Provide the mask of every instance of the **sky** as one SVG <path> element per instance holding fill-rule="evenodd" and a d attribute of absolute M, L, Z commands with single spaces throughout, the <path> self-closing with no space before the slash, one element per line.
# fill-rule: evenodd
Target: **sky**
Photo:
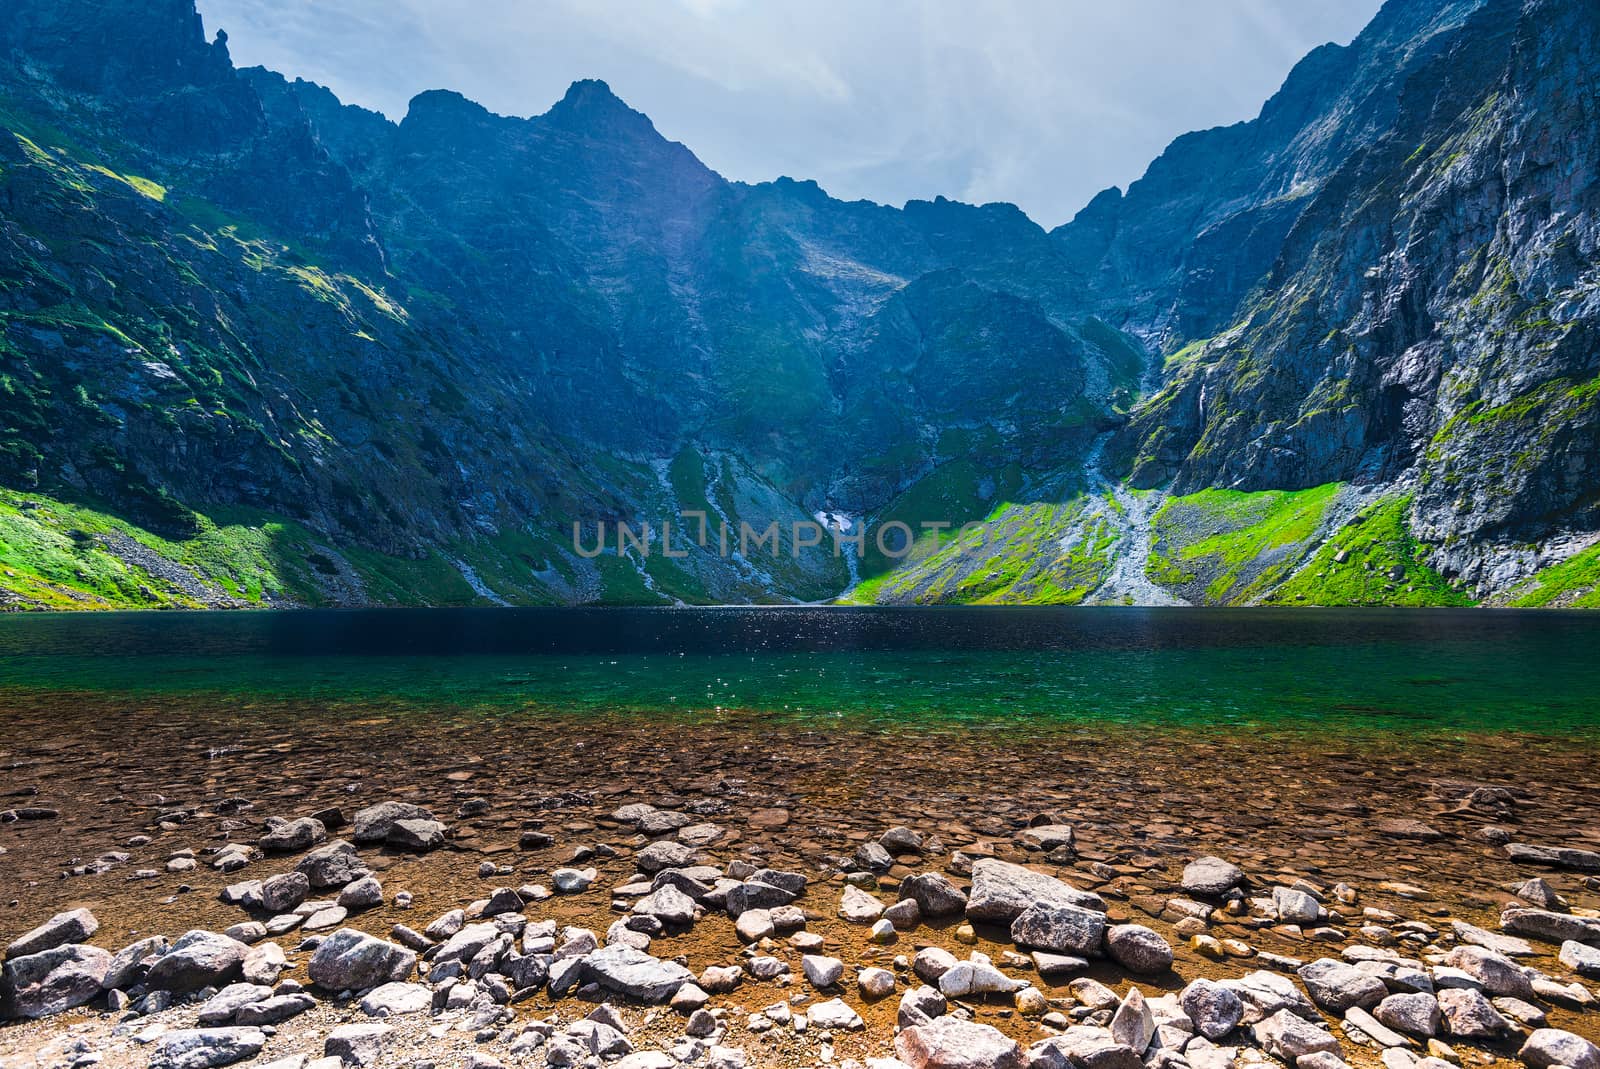
<path fill-rule="evenodd" d="M 1010 201 L 1047 228 L 1066 222 L 1101 189 L 1129 184 L 1180 133 L 1252 118 L 1302 55 L 1325 42 L 1348 43 L 1377 11 L 1381 0 L 634 0 L 198 0 L 209 32 L 225 28 L 236 64 L 264 66 L 326 85 L 345 101 L 402 118 L 412 96 L 427 89 L 453 89 L 503 115 L 544 113 L 578 78 L 604 78 L 618 95 L 727 178 L 755 182 L 786 176 L 815 179 L 833 196 L 892 204 L 939 195 L 970 202 Z"/>

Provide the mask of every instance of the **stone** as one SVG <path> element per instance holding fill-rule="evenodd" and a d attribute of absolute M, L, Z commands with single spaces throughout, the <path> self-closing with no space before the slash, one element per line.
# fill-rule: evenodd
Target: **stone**
<path fill-rule="evenodd" d="M 967 896 L 956 887 L 943 874 L 929 872 L 904 878 L 899 888 L 899 898 L 914 900 L 922 916 L 931 917 L 953 916 L 964 912 L 968 903 Z"/>
<path fill-rule="evenodd" d="M 931 946 L 918 951 L 912 961 L 912 970 L 920 978 L 929 983 L 936 983 L 942 975 L 957 964 L 958 959 L 948 951 L 936 946 Z"/>
<path fill-rule="evenodd" d="M 306 932 L 320 931 L 339 926 L 345 921 L 349 912 L 343 907 L 335 905 L 327 905 L 311 913 L 304 919 L 303 926 Z"/>
<path fill-rule="evenodd" d="M 923 835 L 906 826 L 895 826 L 884 832 L 879 838 L 878 843 L 892 854 L 922 854 L 925 848 Z"/>
<path fill-rule="evenodd" d="M 203 1004 L 198 1011 L 197 1022 L 204 1027 L 223 1025 L 232 1022 L 236 1013 L 246 1005 L 272 997 L 273 991 L 270 986 L 245 983 L 235 983 L 223 988 Z"/>
<path fill-rule="evenodd" d="M 152 1069 L 208 1069 L 229 1065 L 255 1057 L 266 1044 L 267 1036 L 261 1029 L 252 1027 L 229 1027 L 225 1028 L 180 1029 L 167 1032 L 158 1041 L 150 1063 Z"/>
<path fill-rule="evenodd" d="M 1142 1069 L 1143 1065 L 1138 1052 L 1114 1039 L 1108 1029 L 1083 1025 L 1074 1025 L 1061 1034 L 1036 1042 L 1028 1050 L 1028 1069 Z"/>
<path fill-rule="evenodd" d="M 276 983 L 280 975 L 287 967 L 287 959 L 282 949 L 277 943 L 267 942 L 251 947 L 245 958 L 241 970 L 241 978 L 243 982 L 270 986 Z"/>
<path fill-rule="evenodd" d="M 1062 977 L 1085 971 L 1090 964 L 1085 957 L 1034 950 L 1030 956 L 1036 969 L 1042 977 Z"/>
<path fill-rule="evenodd" d="M 1267 1053 L 1293 1064 L 1300 1057 L 1320 1050 L 1338 1055 L 1341 1049 L 1338 1039 L 1322 1027 L 1297 1015 L 1289 1009 L 1283 1009 L 1255 1024 L 1253 1030 L 1256 1040 Z"/>
<path fill-rule="evenodd" d="M 286 852 L 304 850 L 326 839 L 327 835 L 324 825 L 312 817 L 301 817 L 293 820 L 284 820 L 280 818 L 269 818 L 266 831 L 258 841 L 258 846 L 264 851 Z"/>
<path fill-rule="evenodd" d="M 329 991 L 360 991 L 390 983 L 408 980 L 416 968 L 417 954 L 406 948 L 346 927 L 334 933 L 322 941 L 307 966 L 307 974 L 313 983 Z"/>
<path fill-rule="evenodd" d="M 1239 978 L 1223 980 L 1220 984 L 1237 994 L 1246 1007 L 1243 1023 L 1252 1024 L 1286 1009 L 1309 1019 L 1317 1017 L 1317 1010 L 1313 1004 L 1287 976 L 1264 970 L 1258 970 Z"/>
<path fill-rule="evenodd" d="M 652 874 L 668 868 L 682 868 L 693 864 L 697 855 L 694 849 L 682 843 L 666 840 L 652 843 L 639 852 L 635 861 L 640 871 Z"/>
<path fill-rule="evenodd" d="M 1024 844 L 1045 852 L 1064 848 L 1070 850 L 1075 849 L 1075 836 L 1072 826 L 1063 824 L 1044 824 L 1025 829 L 1017 836 Z"/>
<path fill-rule="evenodd" d="M 446 826 L 439 821 L 428 819 L 398 819 L 392 823 L 384 840 L 385 844 L 393 848 L 414 853 L 428 852 L 443 846 L 446 840 Z"/>
<path fill-rule="evenodd" d="M 1069 906 L 1103 913 L 1106 904 L 1098 895 L 1076 889 L 1058 879 L 1025 867 L 993 858 L 980 858 L 972 864 L 972 887 L 966 909 L 967 918 L 976 921 L 1009 924 L 1032 906 Z"/>
<path fill-rule="evenodd" d="M 1113 1040 L 1141 1054 L 1149 1045 L 1155 1034 L 1156 1026 L 1153 1012 L 1138 987 L 1131 987 L 1119 1005 L 1109 1025 Z"/>
<path fill-rule="evenodd" d="M 771 909 L 784 906 L 794 901 L 796 893 L 786 888 L 750 879 L 728 889 L 725 899 L 727 912 L 736 918 L 751 909 Z"/>
<path fill-rule="evenodd" d="M 9 957 L 0 968 L 0 1018 L 11 1017 L 33 1019 L 49 1016 L 80 1006 L 100 995 L 106 977 L 112 966 L 113 956 L 103 949 L 83 944 L 55 945 L 33 954 Z"/>
<path fill-rule="evenodd" d="M 1103 913 L 1071 904 L 1054 904 L 1042 902 L 1025 909 L 1015 916 L 1010 927 L 1011 938 L 1020 946 L 1083 956 L 1097 956 L 1102 953 L 1107 919 Z M 975 884 L 974 895 L 976 900 L 977 889 Z"/>
<path fill-rule="evenodd" d="M 1539 877 L 1534 877 L 1525 881 L 1515 889 L 1514 894 L 1532 905 L 1549 910 L 1564 910 L 1567 906 L 1565 899 L 1555 891 L 1547 881 Z"/>
<path fill-rule="evenodd" d="M 1439 991 L 1437 999 L 1447 1033 L 1458 1038 L 1473 1039 L 1493 1038 L 1510 1030 L 1510 1024 L 1479 991 L 1469 988 L 1455 988 Z"/>
<path fill-rule="evenodd" d="M 557 868 L 550 875 L 556 892 L 564 894 L 575 894 L 588 890 L 598 877 L 597 869 L 591 867 L 583 869 Z"/>
<path fill-rule="evenodd" d="M 351 836 L 356 843 L 379 843 L 387 840 L 396 822 L 403 820 L 414 821 L 435 821 L 434 813 L 420 806 L 394 801 L 385 801 L 357 811 L 353 818 Z"/>
<path fill-rule="evenodd" d="M 360 1010 L 368 1016 L 381 1019 L 393 1016 L 407 1015 L 427 1012 L 431 1008 L 432 992 L 426 985 L 406 982 L 389 982 L 372 989 L 360 1001 Z"/>
<path fill-rule="evenodd" d="M 9 958 L 28 956 L 69 944 L 85 943 L 99 930 L 99 924 L 92 912 L 87 909 L 80 908 L 57 914 L 44 923 L 15 939 L 7 946 L 4 957 Z"/>
<path fill-rule="evenodd" d="M 353 844 L 341 839 L 331 841 L 308 852 L 296 865 L 295 871 L 305 874 L 312 889 L 341 888 L 354 881 L 370 874 L 370 870 L 362 863 Z"/>
<path fill-rule="evenodd" d="M 1219 1040 L 1235 1029 L 1241 1022 L 1244 1010 L 1243 1003 L 1235 992 L 1209 979 L 1199 978 L 1187 985 L 1179 995 L 1180 1004 L 1193 1023 L 1197 1032 L 1210 1040 Z"/>
<path fill-rule="evenodd" d="M 725 994 L 731 992 L 737 988 L 744 975 L 742 967 L 736 966 L 708 966 L 702 973 L 698 981 L 699 986 L 713 994 Z"/>
<path fill-rule="evenodd" d="M 1368 1038 L 1383 1048 L 1406 1048 L 1412 1045 L 1406 1037 L 1390 1028 L 1375 1018 L 1365 1009 L 1358 1006 L 1352 1006 L 1344 1012 L 1344 1021 L 1347 1032 L 1352 1031 Z"/>
<path fill-rule="evenodd" d="M 276 1025 L 315 1008 L 316 1000 L 303 991 L 276 996 L 248 1004 L 240 1008 L 235 1017 L 235 1023 L 242 1026 L 265 1026 Z"/>
<path fill-rule="evenodd" d="M 864 998 L 874 1000 L 885 997 L 893 992 L 896 986 L 894 974 L 886 969 L 871 967 L 860 970 L 857 976 L 858 989 Z"/>
<path fill-rule="evenodd" d="M 925 1024 L 905 1029 L 895 1039 L 895 1054 L 911 1069 L 1024 1069 L 1025 1063 L 1021 1046 L 994 1027 L 948 1016 L 940 1016 Z"/>
<path fill-rule="evenodd" d="M 735 924 L 736 933 L 744 943 L 755 943 L 774 934 L 776 930 L 771 911 L 764 909 L 749 909 L 739 914 Z"/>
<path fill-rule="evenodd" d="M 1181 886 L 1186 893 L 1218 898 L 1233 888 L 1242 886 L 1246 880 L 1245 872 L 1237 866 L 1215 856 L 1205 856 L 1192 861 L 1184 868 L 1180 881 Z"/>
<path fill-rule="evenodd" d="M 807 1019 L 811 1026 L 826 1029 L 855 1031 L 864 1029 L 865 1023 L 858 1013 L 839 998 L 835 998 L 814 1005 L 807 1012 Z"/>
<path fill-rule="evenodd" d="M 881 916 L 884 910 L 883 903 L 875 897 L 852 885 L 846 885 L 843 890 L 838 915 L 852 924 L 871 924 Z"/>
<path fill-rule="evenodd" d="M 1437 1036 L 1441 1021 L 1441 1015 L 1437 999 L 1432 994 L 1419 992 L 1402 992 L 1386 996 L 1372 1010 L 1373 1016 L 1384 1025 L 1409 1035 L 1427 1038 Z"/>
<path fill-rule="evenodd" d="M 1600 942 L 1600 919 L 1584 918 L 1569 914 L 1539 909 L 1510 908 L 1502 912 L 1500 922 L 1503 929 L 1514 933 L 1526 935 L 1559 943 L 1565 941 Z"/>
<path fill-rule="evenodd" d="M 887 872 L 894 864 L 893 856 L 879 843 L 871 841 L 861 843 L 854 852 L 853 859 L 857 868 L 868 872 L 881 873 Z"/>
<path fill-rule="evenodd" d="M 1531 1032 L 1520 1049 L 1517 1057 L 1534 1069 L 1548 1069 L 1555 1066 L 1565 1066 L 1571 1069 L 1600 1069 L 1600 1047 L 1586 1039 L 1568 1031 L 1550 1028 L 1541 1028 Z"/>
<path fill-rule="evenodd" d="M 934 988 L 927 986 L 920 986 L 904 993 L 898 1005 L 897 1012 L 897 1026 L 902 1029 L 924 1024 L 946 1013 L 948 1008 L 944 996 Z"/>
<path fill-rule="evenodd" d="M 888 919 L 880 918 L 871 925 L 868 937 L 872 943 L 884 945 L 894 942 L 897 937 L 897 932 L 893 924 Z"/>
<path fill-rule="evenodd" d="M 632 912 L 636 914 L 654 916 L 664 924 L 681 926 L 690 924 L 694 920 L 696 907 L 695 900 L 673 885 L 667 884 L 653 891 L 635 903 Z"/>
<path fill-rule="evenodd" d="M 890 922 L 898 932 L 907 932 L 913 930 L 921 923 L 923 914 L 920 907 L 914 899 L 903 899 L 885 908 L 882 917 Z"/>
<path fill-rule="evenodd" d="M 719 1022 L 714 1014 L 700 1007 L 692 1012 L 685 1026 L 685 1034 L 692 1037 L 701 1038 L 708 1038 L 715 1034 L 719 1026 Z"/>
<path fill-rule="evenodd" d="M 324 1044 L 324 1056 L 339 1059 L 345 1066 L 356 1066 L 362 1069 L 372 1069 L 380 1064 L 393 1032 L 392 1027 L 379 1023 L 356 1023 L 342 1025 L 333 1029 L 326 1038 Z"/>
<path fill-rule="evenodd" d="M 1562 943 L 1558 957 L 1559 962 L 1579 975 L 1600 980 L 1600 949 L 1582 944 L 1572 939 Z"/>
<path fill-rule="evenodd" d="M 1333 1013 L 1341 1014 L 1353 1006 L 1369 1008 L 1378 1004 L 1389 992 L 1381 979 L 1363 971 L 1351 964 L 1336 959 L 1322 958 L 1307 964 L 1297 972 L 1313 1002 L 1320 1007 Z"/>
<path fill-rule="evenodd" d="M 353 881 L 342 889 L 337 899 L 337 906 L 349 910 L 360 910 L 372 908 L 382 905 L 384 900 L 381 884 L 375 877 L 367 876 Z"/>
<path fill-rule="evenodd" d="M 1148 927 L 1135 924 L 1124 924 L 1109 927 L 1104 934 L 1105 950 L 1110 957 L 1128 971 L 1139 974 L 1155 974 L 1167 971 L 1173 963 L 1173 949 L 1161 935 Z"/>
<path fill-rule="evenodd" d="M 1069 981 L 1068 988 L 1075 999 L 1084 1006 L 1096 1011 L 1113 1009 L 1121 1002 L 1116 992 L 1093 978 L 1083 977 Z"/>
<path fill-rule="evenodd" d="M 985 960 L 968 960 L 959 962 L 939 977 L 938 986 L 941 993 L 948 997 L 955 998 L 986 994 L 1011 994 L 1026 984 L 1007 976 Z"/>
<path fill-rule="evenodd" d="M 1461 970 L 1478 981 L 1489 994 L 1526 998 L 1534 997 L 1530 978 L 1525 971 L 1510 958 L 1479 946 L 1458 946 L 1445 958 L 1445 964 Z"/>
<path fill-rule="evenodd" d="M 616 993 L 648 1003 L 666 1003 L 683 984 L 694 981 L 693 973 L 677 962 L 658 959 L 642 951 L 626 946 L 608 946 L 590 953 L 584 960 L 584 974 L 587 978 Z"/>
<path fill-rule="evenodd" d="M 291 912 L 305 901 L 311 889 L 310 879 L 305 872 L 297 870 L 269 877 L 261 882 L 260 897 L 261 909 L 272 914 L 281 914 Z"/>
<path fill-rule="evenodd" d="M 802 972 L 810 983 L 819 989 L 830 987 L 839 981 L 844 971 L 844 964 L 839 958 L 817 955 L 804 955 L 801 960 Z"/>
<path fill-rule="evenodd" d="M 117 951 L 102 982 L 106 990 L 129 988 L 142 981 L 150 961 L 164 953 L 171 947 L 165 936 L 152 936 L 137 941 Z"/>
<path fill-rule="evenodd" d="M 1278 920 L 1283 923 L 1307 925 L 1319 922 L 1325 914 L 1321 904 L 1315 897 L 1304 891 L 1293 888 L 1280 886 L 1273 889 L 1272 901 Z"/>
<path fill-rule="evenodd" d="M 148 987 L 182 994 L 208 987 L 221 987 L 242 978 L 242 966 L 250 948 L 241 942 L 220 934 L 201 930 L 191 930 L 179 938 L 167 953 L 156 960 L 149 969 L 145 981 Z"/>
<path fill-rule="evenodd" d="M 1514 861 L 1544 865 L 1576 871 L 1600 873 L 1600 853 L 1580 849 L 1511 842 L 1504 846 L 1505 853 Z"/>

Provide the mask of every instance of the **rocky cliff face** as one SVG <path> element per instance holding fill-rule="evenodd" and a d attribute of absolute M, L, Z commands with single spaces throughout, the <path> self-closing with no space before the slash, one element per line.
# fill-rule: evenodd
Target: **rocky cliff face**
<path fill-rule="evenodd" d="M 1358 40 L 1311 53 L 1253 122 L 1181 137 L 1128 192 L 1108 191 L 1051 234 L 1008 205 L 840 203 L 809 182 L 727 183 L 598 82 L 579 82 L 543 116 L 500 117 L 449 91 L 421 94 L 398 124 L 266 70 L 235 71 L 222 33 L 208 40 L 190 0 L 145 3 L 21 0 L 0 30 L 0 480 L 8 585 L 22 603 L 823 599 L 852 585 L 861 600 L 1443 600 L 1585 597 L 1595 513 L 1595 277 L 1596 11 L 1579 0 L 1392 0 Z M 755 560 L 694 545 L 682 559 L 624 549 L 589 559 L 573 551 L 570 523 L 670 521 L 687 508 L 733 528 L 843 515 L 855 523 L 991 520 L 982 547 L 933 534 L 906 565 L 874 550 L 857 563 L 817 547 Z M 190 570 L 192 584 L 154 574 L 145 552 Z"/>

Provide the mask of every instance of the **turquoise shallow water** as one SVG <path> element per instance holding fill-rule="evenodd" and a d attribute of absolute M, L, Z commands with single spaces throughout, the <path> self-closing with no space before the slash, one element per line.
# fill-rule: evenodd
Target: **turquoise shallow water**
<path fill-rule="evenodd" d="M 1600 618 L 1584 614 L 1465 611 L 966 608 L 921 609 L 454 610 L 25 616 L 0 617 L 0 690 L 15 699 L 57 694 L 218 699 L 235 708 L 313 702 L 330 711 L 470 711 L 487 715 L 602 713 L 702 718 L 757 713 L 773 720 L 980 728 L 1102 723 L 1402 732 L 1523 732 L 1600 736 Z"/>

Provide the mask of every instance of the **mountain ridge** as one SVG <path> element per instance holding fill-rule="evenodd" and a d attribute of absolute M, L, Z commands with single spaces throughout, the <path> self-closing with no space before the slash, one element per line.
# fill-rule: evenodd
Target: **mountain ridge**
<path fill-rule="evenodd" d="M 1562 67 L 1566 91 L 1514 56 L 1592 34 L 1591 18 L 1572 0 L 1391 0 L 1356 41 L 1311 52 L 1252 121 L 1180 136 L 1129 189 L 1102 192 L 1069 223 L 1046 232 L 1012 204 L 841 202 L 806 180 L 730 183 L 596 80 L 579 80 L 541 116 L 501 117 L 447 89 L 417 94 L 399 121 L 343 103 L 322 86 L 230 62 L 225 33 L 208 42 L 191 0 L 23 1 L 0 46 L 0 352 L 3 368 L 0 529 L 17 605 L 191 604 L 195 582 L 224 604 L 818 600 L 1120 601 L 1158 587 L 1199 602 L 1585 602 L 1593 588 L 1586 548 L 1595 540 L 1582 349 L 1592 316 L 1577 272 L 1550 269 L 1557 239 L 1506 227 L 1520 288 L 1557 275 L 1579 305 L 1564 319 L 1488 310 L 1483 288 L 1460 293 L 1465 247 L 1440 247 L 1414 267 L 1432 281 L 1432 312 L 1372 315 L 1357 295 L 1392 222 L 1421 210 L 1396 177 L 1424 172 L 1405 138 L 1463 143 L 1457 165 L 1499 162 L 1499 141 L 1474 142 L 1465 127 L 1494 92 L 1502 127 L 1550 113 L 1581 129 L 1584 68 Z M 688 559 L 575 553 L 569 523 L 672 521 L 685 509 L 787 531 L 821 513 L 862 524 L 945 522 L 907 563 L 874 549 L 860 563 L 805 545 L 768 563 L 692 546 Z M 1532 447 L 1527 418 L 1498 425 L 1489 459 L 1548 453 L 1501 499 L 1454 507 L 1440 487 L 1499 478 L 1424 350 L 1462 352 L 1456 389 L 1496 383 L 1494 347 L 1574 390 L 1555 399 L 1566 436 Z M 1368 285 L 1377 308 L 1414 308 L 1417 278 Z M 1593 181 L 1578 179 L 1569 232 L 1587 242 Z M 186 571 L 191 581 L 156 580 L 125 539 Z M 1469 191 L 1436 182 L 1433 212 L 1465 211 Z M 969 520 L 989 523 L 988 545 L 952 533 Z M 1593 144 L 1569 146 L 1569 169 L 1593 159 Z M 1505 215 L 1539 210 L 1526 199 L 1494 202 Z M 1372 581 L 1351 582 L 1349 542 Z M 1147 553 L 1134 584 L 1120 553 Z M 1369 521 L 1389 532 L 1380 541 L 1351 534 Z M 142 41 L 145 67 L 120 47 Z M 1565 567 L 1554 592 L 1538 576 Z M 1528 392 L 1490 385 L 1508 403 Z"/>

